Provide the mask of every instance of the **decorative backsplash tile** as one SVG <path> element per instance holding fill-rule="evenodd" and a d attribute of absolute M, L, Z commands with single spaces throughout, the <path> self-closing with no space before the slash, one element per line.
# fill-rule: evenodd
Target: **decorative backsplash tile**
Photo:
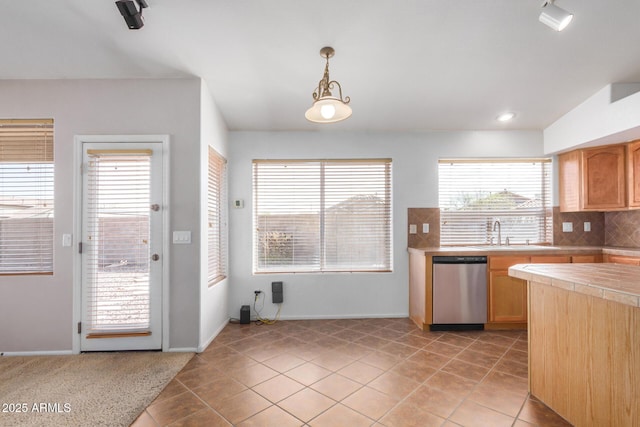
<path fill-rule="evenodd" d="M 604 214 L 605 222 L 605 246 L 614 246 L 640 248 L 640 211 L 639 210 L 628 211 L 608 212 Z"/>
<path fill-rule="evenodd" d="M 409 233 L 409 229 L 407 230 L 408 236 L 408 247 L 436 247 L 440 246 L 440 208 L 408 208 L 408 228 L 411 224 L 416 225 L 416 234 Z M 429 224 L 429 233 L 423 233 L 423 224 Z"/>
<path fill-rule="evenodd" d="M 604 213 L 600 212 L 560 212 L 559 207 L 553 207 L 553 244 L 559 246 L 601 246 L 605 245 L 605 224 Z M 573 232 L 563 232 L 562 223 L 567 222 L 572 224 Z M 589 222 L 591 231 L 584 231 L 584 222 Z"/>

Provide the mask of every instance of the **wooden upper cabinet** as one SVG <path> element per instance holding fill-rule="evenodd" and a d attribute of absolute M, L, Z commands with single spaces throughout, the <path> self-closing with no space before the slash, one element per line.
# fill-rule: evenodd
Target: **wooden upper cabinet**
<path fill-rule="evenodd" d="M 580 151 L 576 150 L 558 155 L 559 169 L 559 203 L 561 212 L 574 212 L 582 209 L 581 202 L 581 160 Z"/>
<path fill-rule="evenodd" d="M 627 144 L 627 169 L 628 191 L 628 205 L 632 208 L 640 208 L 640 139 Z"/>
<path fill-rule="evenodd" d="M 583 210 L 606 210 L 626 207 L 626 197 L 625 150 L 625 145 L 614 145 L 582 150 L 582 165 L 583 169 L 582 180 Z"/>
<path fill-rule="evenodd" d="M 630 162 L 634 162 L 636 180 L 640 180 L 640 139 L 631 156 L 631 145 L 621 144 L 597 147 L 563 153 L 558 156 L 559 168 L 559 203 L 561 212 L 624 210 L 634 206 L 627 203 L 627 199 L 636 198 L 640 208 L 640 182 L 633 187 L 634 195 L 632 196 L 627 183 L 631 176 L 626 172 L 631 166 Z"/>

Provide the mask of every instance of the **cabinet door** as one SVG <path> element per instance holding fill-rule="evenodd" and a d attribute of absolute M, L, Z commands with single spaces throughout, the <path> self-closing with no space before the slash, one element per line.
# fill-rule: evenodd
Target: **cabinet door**
<path fill-rule="evenodd" d="M 489 322 L 516 323 L 527 323 L 527 292 L 526 281 L 508 276 L 508 270 L 494 270 L 489 273 Z"/>
<path fill-rule="evenodd" d="M 613 145 L 584 150 L 582 159 L 583 177 L 582 185 L 583 191 L 583 209 L 611 209 L 622 208 L 626 207 L 625 145 Z"/>
<path fill-rule="evenodd" d="M 575 151 L 558 155 L 559 171 L 559 206 L 561 212 L 573 212 L 581 210 L 581 205 L 580 198 L 581 190 L 580 151 Z"/>
<path fill-rule="evenodd" d="M 623 264 L 634 265 L 640 265 L 640 258 L 636 257 L 629 256 L 613 255 L 606 255 L 606 262 L 611 263 Z"/>
<path fill-rule="evenodd" d="M 571 263 L 571 257 L 567 255 L 535 255 L 531 257 L 531 263 Z"/>
<path fill-rule="evenodd" d="M 488 260 L 488 268 L 491 270 L 505 270 L 514 265 L 519 264 L 526 264 L 530 263 L 530 256 L 490 256 Z"/>
<path fill-rule="evenodd" d="M 634 208 L 640 208 L 640 139 L 629 144 L 628 145 L 627 158 L 628 188 L 628 206 Z"/>
<path fill-rule="evenodd" d="M 571 256 L 571 262 L 574 263 L 601 263 L 602 261 L 602 255 L 598 254 L 593 254 L 595 255 L 575 255 Z"/>

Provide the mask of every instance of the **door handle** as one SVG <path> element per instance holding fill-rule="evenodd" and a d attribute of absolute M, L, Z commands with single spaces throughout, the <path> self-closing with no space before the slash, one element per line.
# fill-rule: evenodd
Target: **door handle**
<path fill-rule="evenodd" d="M 159 204 L 152 204 L 150 207 L 151 210 L 155 212 L 159 211 L 160 209 L 160 208 Z"/>
<path fill-rule="evenodd" d="M 157 254 L 153 254 L 151 257 L 152 260 L 154 261 L 158 261 L 160 258 L 161 257 Z"/>

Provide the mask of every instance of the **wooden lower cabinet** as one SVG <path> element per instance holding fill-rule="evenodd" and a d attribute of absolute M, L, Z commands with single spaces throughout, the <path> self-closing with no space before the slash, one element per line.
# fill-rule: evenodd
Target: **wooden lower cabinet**
<path fill-rule="evenodd" d="M 488 319 L 490 323 L 527 323 L 527 294 L 526 281 L 508 276 L 508 270 L 495 270 L 489 272 L 489 279 L 488 294 L 489 302 Z"/>
<path fill-rule="evenodd" d="M 575 255 L 571 256 L 571 262 L 574 263 L 599 263 L 603 262 L 603 256 L 600 254 L 594 254 L 592 255 Z"/>
<path fill-rule="evenodd" d="M 610 263 L 624 264 L 631 265 L 640 265 L 640 258 L 638 257 L 629 256 L 615 255 L 605 254 L 604 258 L 605 262 Z"/>
<path fill-rule="evenodd" d="M 525 328 L 527 320 L 527 294 L 526 281 L 508 276 L 508 267 L 518 264 L 528 264 L 531 260 L 531 256 L 490 256 L 488 260 L 488 322 L 486 326 L 488 329 L 517 328 Z"/>
<path fill-rule="evenodd" d="M 531 256 L 531 263 L 571 263 L 571 256 L 567 255 L 537 255 L 535 256 Z"/>
<path fill-rule="evenodd" d="M 487 329 L 527 328 L 527 285 L 526 281 L 508 276 L 508 268 L 517 264 L 543 263 L 597 262 L 599 255 L 593 255 L 575 256 L 582 261 L 574 261 L 572 255 L 533 255 L 529 256 L 489 256 L 488 277 L 488 320 Z"/>
<path fill-rule="evenodd" d="M 640 426 L 640 333 L 640 308 L 531 281 L 529 285 L 530 289 L 529 360 L 529 387 L 531 394 L 575 426 Z"/>
<path fill-rule="evenodd" d="M 409 266 L 409 314 L 414 323 L 421 329 L 425 330 L 432 321 L 432 308 L 431 304 L 432 280 L 432 257 L 419 253 L 410 253 Z"/>
<path fill-rule="evenodd" d="M 640 257 L 625 257 L 614 255 L 588 254 L 574 255 L 541 255 L 501 255 L 488 257 L 487 282 L 487 320 L 486 329 L 527 329 L 527 288 L 526 281 L 510 277 L 508 273 L 508 268 L 516 264 L 545 263 L 571 263 L 602 262 L 604 257 L 604 262 L 630 263 L 640 265 Z M 432 322 L 432 256 L 418 250 L 409 252 L 409 316 L 420 329 L 427 330 Z"/>

